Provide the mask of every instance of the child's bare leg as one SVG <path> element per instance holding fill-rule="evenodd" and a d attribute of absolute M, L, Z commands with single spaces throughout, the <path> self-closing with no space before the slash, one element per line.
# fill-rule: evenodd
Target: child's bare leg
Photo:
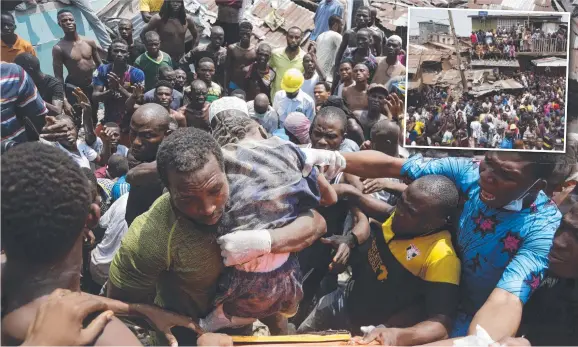
<path fill-rule="evenodd" d="M 280 313 L 275 314 L 270 316 L 262 319 L 261 320 L 263 324 L 267 325 L 268 328 L 271 335 L 288 335 L 288 320 L 286 316 Z"/>
<path fill-rule="evenodd" d="M 226 315 L 223 308 L 223 305 L 219 305 L 217 308 L 204 318 L 199 320 L 199 325 L 204 331 L 209 332 L 214 332 L 224 328 L 238 327 L 248 325 L 253 323 L 257 319 L 253 318 L 244 318 Z"/>

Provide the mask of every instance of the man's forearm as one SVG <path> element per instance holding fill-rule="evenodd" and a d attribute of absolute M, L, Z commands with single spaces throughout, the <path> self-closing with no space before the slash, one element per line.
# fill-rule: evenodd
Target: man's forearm
<path fill-rule="evenodd" d="M 369 150 L 350 153 L 343 152 L 341 153 L 346 160 L 346 167 L 344 172 L 361 177 L 368 178 L 380 178 L 384 177 L 393 178 L 401 178 L 401 170 L 404 163 L 405 159 L 396 158 L 377 151 Z"/>
<path fill-rule="evenodd" d="M 395 345 L 402 346 L 414 346 L 442 340 L 448 338 L 448 329 L 444 324 L 448 324 L 449 319 L 445 317 L 435 318 L 421 322 L 411 327 L 398 329 L 399 328 L 394 328 L 397 332 L 397 340 Z"/>
<path fill-rule="evenodd" d="M 369 196 L 368 196 L 361 193 L 353 195 L 349 199 L 354 205 L 358 207 L 369 217 L 381 222 L 384 222 L 391 214 L 394 209 L 394 207 L 385 202 Z"/>
<path fill-rule="evenodd" d="M 523 308 L 523 304 L 517 296 L 503 289 L 495 288 L 482 307 L 475 315 L 469 327 L 468 334 L 472 335 L 476 333 L 476 329 L 477 325 L 481 326 L 492 338 L 495 342 L 507 337 L 515 336 L 520 326 Z"/>
<path fill-rule="evenodd" d="M 313 210 L 302 214 L 293 222 L 283 227 L 270 230 L 271 240 L 271 253 L 283 253 L 298 252 L 309 246 L 326 232 L 326 221 L 317 211 Z"/>

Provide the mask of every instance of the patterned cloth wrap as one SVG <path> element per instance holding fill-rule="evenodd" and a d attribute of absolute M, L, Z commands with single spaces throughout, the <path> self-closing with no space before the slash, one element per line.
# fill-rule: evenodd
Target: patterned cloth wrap
<path fill-rule="evenodd" d="M 295 220 L 298 215 L 319 205 L 320 193 L 317 178 L 318 173 L 315 169 L 307 178 L 302 177 L 302 173 L 305 157 L 298 147 L 287 141 L 273 137 L 262 141 L 245 140 L 240 143 L 228 144 L 223 147 L 226 171 L 229 183 L 230 197 L 222 220 L 218 228 L 219 236 L 241 230 L 274 229 L 284 226 Z M 263 318 L 278 312 L 291 317 L 297 312 L 298 305 L 303 295 L 299 264 L 296 256 L 291 253 L 285 263 L 270 272 L 248 272 L 240 270 L 238 266 L 227 268 L 220 279 L 217 291 L 216 305 L 222 304 L 226 314 L 246 318 Z"/>

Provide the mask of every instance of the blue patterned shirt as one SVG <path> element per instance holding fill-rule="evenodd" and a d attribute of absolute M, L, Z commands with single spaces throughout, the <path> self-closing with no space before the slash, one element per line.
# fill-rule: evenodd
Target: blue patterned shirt
<path fill-rule="evenodd" d="M 544 273 L 548 266 L 548 255 L 554 235 L 561 221 L 561 214 L 555 204 L 541 191 L 532 206 L 518 212 L 489 208 L 479 198 L 479 165 L 475 160 L 464 158 L 444 158 L 438 159 L 424 158 L 419 154 L 409 158 L 402 168 L 402 175 L 412 180 L 427 175 L 435 174 L 446 176 L 454 182 L 461 194 L 466 200 L 459 219 L 457 238 L 457 250 L 462 263 L 462 272 L 460 286 L 460 312 L 455 322 L 452 337 L 466 335 L 472 317 L 481 307 L 495 288 L 501 288 L 517 296 L 525 304 L 544 277 Z"/>

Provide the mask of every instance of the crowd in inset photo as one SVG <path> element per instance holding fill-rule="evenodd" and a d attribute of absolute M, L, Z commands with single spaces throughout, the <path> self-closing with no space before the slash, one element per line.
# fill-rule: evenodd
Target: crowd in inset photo
<path fill-rule="evenodd" d="M 495 29 L 472 31 L 470 36 L 471 44 L 470 55 L 472 59 L 515 60 L 518 52 L 533 52 L 537 50 L 540 39 L 550 39 L 545 44 L 546 52 L 555 52 L 566 51 L 561 47 L 565 47 L 567 36 L 566 30 L 562 27 L 552 32 L 546 32 L 540 28 L 532 28 L 519 23 L 510 27 L 501 26 Z"/>
<path fill-rule="evenodd" d="M 517 149 L 526 150 L 563 151 L 566 128 L 566 116 L 565 97 L 566 80 L 562 77 L 555 78 L 531 73 L 519 73 L 516 79 L 525 89 L 515 92 L 509 91 L 495 92 L 490 96 L 474 97 L 466 93 L 457 98 L 450 94 L 450 89 L 436 86 L 426 87 L 422 94 L 427 106 L 417 107 L 408 107 L 406 141 L 407 145 L 483 148 Z"/>

